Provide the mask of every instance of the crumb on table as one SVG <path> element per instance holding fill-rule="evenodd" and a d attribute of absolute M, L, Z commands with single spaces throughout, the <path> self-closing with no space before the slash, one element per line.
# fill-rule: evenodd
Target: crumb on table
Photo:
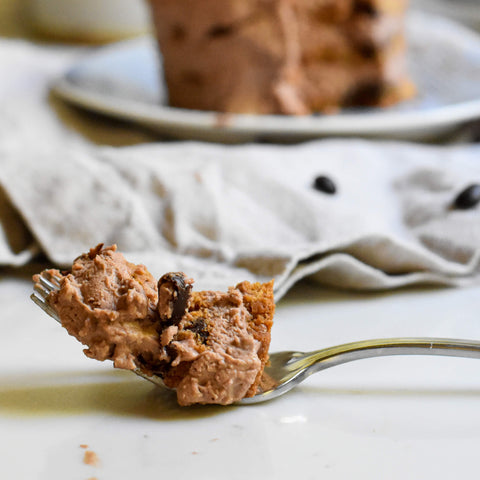
<path fill-rule="evenodd" d="M 88 451 L 85 451 L 83 462 L 87 465 L 94 466 L 98 466 L 100 462 L 98 457 L 96 453 L 90 450 L 86 450 Z"/>

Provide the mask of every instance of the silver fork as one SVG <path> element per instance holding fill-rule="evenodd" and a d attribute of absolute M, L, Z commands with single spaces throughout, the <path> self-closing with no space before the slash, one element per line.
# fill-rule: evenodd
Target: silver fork
<path fill-rule="evenodd" d="M 305 353 L 292 351 L 277 352 L 270 355 L 270 360 L 264 371 L 264 377 L 271 386 L 252 397 L 245 398 L 236 403 L 243 404 L 252 404 L 267 401 L 280 396 L 286 393 L 314 373 L 342 364 L 356 360 L 375 357 L 399 355 L 430 355 L 475 358 L 480 358 L 480 341 L 443 338 L 389 338 L 354 342 Z M 50 316 L 60 323 L 57 313 L 46 301 L 47 295 L 60 286 L 58 277 L 48 275 L 44 272 L 39 278 L 39 282 L 35 284 L 31 299 Z M 149 376 L 137 369 L 133 372 L 158 386 L 166 387 L 159 376 Z"/>

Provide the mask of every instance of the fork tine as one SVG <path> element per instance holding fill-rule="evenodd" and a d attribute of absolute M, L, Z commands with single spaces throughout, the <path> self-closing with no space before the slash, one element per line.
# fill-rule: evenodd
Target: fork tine
<path fill-rule="evenodd" d="M 47 313 L 50 316 L 60 323 L 61 323 L 57 312 L 46 302 L 47 298 L 51 292 L 56 291 L 60 288 L 59 281 L 60 283 L 60 278 L 47 272 L 42 272 L 38 277 L 37 281 L 34 286 L 34 291 L 30 297 L 34 303 Z"/>
<path fill-rule="evenodd" d="M 170 388 L 165 385 L 161 377 L 160 377 L 156 375 L 151 376 L 144 373 L 138 368 L 137 368 L 132 372 L 144 379 L 149 381 L 155 385 L 170 389 Z"/>
<path fill-rule="evenodd" d="M 45 312 L 54 319 L 58 322 L 61 323 L 60 319 L 56 311 L 48 304 L 47 304 L 45 300 L 46 296 L 44 296 L 40 294 L 36 291 L 30 295 L 31 300 Z"/>
<path fill-rule="evenodd" d="M 44 301 L 45 301 L 48 296 L 50 292 L 41 285 L 39 284 L 35 284 L 33 288 L 36 295 Z"/>
<path fill-rule="evenodd" d="M 43 274 L 42 274 L 38 276 L 39 283 L 40 283 L 44 288 L 49 294 L 51 291 L 58 290 L 59 286 L 52 283 L 49 279 L 45 278 Z"/>
<path fill-rule="evenodd" d="M 42 276 L 45 278 L 44 276 L 47 275 L 50 281 L 56 288 L 60 288 L 61 285 L 60 284 L 62 277 L 63 276 L 58 275 L 54 275 L 49 271 L 47 272 L 43 272 Z"/>

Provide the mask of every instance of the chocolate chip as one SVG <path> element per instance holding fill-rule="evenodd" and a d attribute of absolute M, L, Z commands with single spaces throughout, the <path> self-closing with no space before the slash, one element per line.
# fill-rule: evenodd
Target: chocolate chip
<path fill-rule="evenodd" d="M 332 180 L 328 177 L 323 175 L 320 175 L 315 178 L 313 186 L 316 190 L 318 190 L 328 194 L 335 194 L 337 190 L 336 186 Z"/>
<path fill-rule="evenodd" d="M 189 71 L 184 71 L 182 74 L 182 80 L 188 83 L 192 86 L 199 87 L 203 86 L 205 82 L 205 80 L 201 73 L 198 72 L 193 70 L 187 70 Z"/>
<path fill-rule="evenodd" d="M 170 359 L 175 359 L 178 353 L 177 348 L 176 346 L 170 343 L 165 346 L 165 351 L 167 355 Z"/>
<path fill-rule="evenodd" d="M 158 282 L 158 310 L 161 320 L 167 323 L 172 324 L 178 323 L 184 315 L 188 307 L 188 303 L 192 287 L 191 280 L 188 280 L 184 273 L 180 272 L 171 272 L 162 276 Z M 167 299 L 164 295 L 168 295 Z"/>
<path fill-rule="evenodd" d="M 167 370 L 168 364 L 165 360 L 158 360 L 158 358 L 152 354 L 145 355 L 139 354 L 136 361 L 137 366 L 145 373 L 158 375 L 163 377 L 163 373 Z"/>
<path fill-rule="evenodd" d="M 343 100 L 343 106 L 347 108 L 365 106 L 372 106 L 378 104 L 379 101 L 384 91 L 384 85 L 382 82 L 374 81 L 361 83 L 352 88 L 345 96 Z"/>
<path fill-rule="evenodd" d="M 362 56 L 367 59 L 374 59 L 378 54 L 378 48 L 374 45 L 370 43 L 365 43 L 358 46 L 358 50 L 361 56 Z"/>
<path fill-rule="evenodd" d="M 173 26 L 172 31 L 172 39 L 176 41 L 183 41 L 186 37 L 186 30 L 184 26 L 179 24 L 177 24 Z"/>
<path fill-rule="evenodd" d="M 379 11 L 371 1 L 365 0 L 358 0 L 354 5 L 354 13 L 357 14 L 363 14 L 371 17 L 375 17 L 379 15 Z"/>
<path fill-rule="evenodd" d="M 205 344 L 209 336 L 208 326 L 204 318 L 198 318 L 195 322 L 190 325 L 185 327 L 186 330 L 190 330 L 191 331 L 198 336 L 201 343 Z"/>
<path fill-rule="evenodd" d="M 210 30 L 206 33 L 209 37 L 214 38 L 222 37 L 230 35 L 233 31 L 233 27 L 229 25 L 222 25 L 218 24 L 220 25 L 216 25 L 209 29 Z"/>
<path fill-rule="evenodd" d="M 460 209 L 469 209 L 474 207 L 480 203 L 480 184 L 472 184 L 459 193 L 455 199 L 453 203 L 453 208 Z"/>

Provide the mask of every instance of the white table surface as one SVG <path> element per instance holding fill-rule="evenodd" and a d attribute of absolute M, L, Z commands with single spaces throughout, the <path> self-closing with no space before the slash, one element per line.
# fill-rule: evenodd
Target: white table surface
<path fill-rule="evenodd" d="M 172 394 L 156 389 L 129 372 L 115 371 L 110 364 L 88 360 L 82 353 L 82 347 L 28 299 L 31 288 L 28 278 L 2 274 L 0 280 L 0 479 L 41 480 L 206 479 L 422 479 L 477 478 L 480 437 L 480 364 L 479 360 L 436 357 L 387 357 L 359 361 L 319 373 L 286 396 L 266 404 L 243 407 L 177 407 Z M 407 290 L 383 294 L 348 294 L 326 291 L 303 283 L 278 304 L 271 351 L 286 349 L 308 350 L 366 338 L 397 336 L 442 336 L 480 339 L 480 288 Z M 87 445 L 101 460 L 98 466 L 85 465 L 82 459 L 86 450 L 79 445 Z"/>

